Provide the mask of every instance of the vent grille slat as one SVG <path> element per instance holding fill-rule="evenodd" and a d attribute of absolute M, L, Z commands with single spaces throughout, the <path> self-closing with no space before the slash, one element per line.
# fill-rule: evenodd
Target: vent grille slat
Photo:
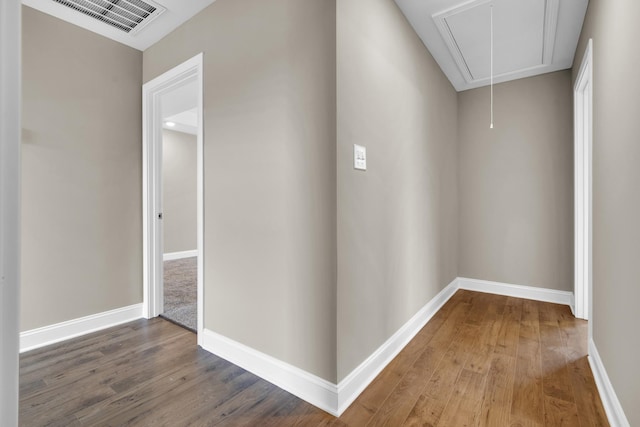
<path fill-rule="evenodd" d="M 126 0 L 128 1 L 117 0 L 116 3 L 124 3 L 123 7 L 124 7 L 132 11 L 133 8 L 137 8 L 139 10 L 148 14 L 153 13 L 156 9 L 155 7 L 145 2 L 138 0 Z"/>
<path fill-rule="evenodd" d="M 149 16 L 149 13 L 145 12 L 141 12 L 138 14 L 131 13 L 116 3 L 116 5 L 106 0 L 90 0 L 90 2 L 94 4 L 107 11 L 111 11 L 116 8 L 118 9 L 116 12 L 121 14 L 124 17 L 133 22 L 139 23 L 145 18 Z"/>
<path fill-rule="evenodd" d="M 132 29 L 141 21 L 132 21 L 118 14 L 111 11 L 107 11 L 102 15 L 112 20 L 120 23 Z"/>
<path fill-rule="evenodd" d="M 158 10 L 158 7 L 141 0 L 52 0 L 57 3 L 61 4 L 125 32 L 129 33 L 154 15 L 160 13 L 165 10 Z"/>

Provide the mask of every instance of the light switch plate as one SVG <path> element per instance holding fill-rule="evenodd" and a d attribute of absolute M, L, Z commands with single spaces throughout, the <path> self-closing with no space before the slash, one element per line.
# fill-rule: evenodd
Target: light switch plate
<path fill-rule="evenodd" d="M 366 147 L 354 144 L 354 169 L 361 170 L 366 170 Z"/>

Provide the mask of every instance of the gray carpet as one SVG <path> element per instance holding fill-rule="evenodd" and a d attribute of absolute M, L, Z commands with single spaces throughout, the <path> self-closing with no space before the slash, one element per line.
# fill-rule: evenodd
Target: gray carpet
<path fill-rule="evenodd" d="M 168 261 L 164 261 L 164 312 L 161 316 L 177 324 L 195 332 L 197 328 L 197 257 L 192 257 L 176 260 Z"/>

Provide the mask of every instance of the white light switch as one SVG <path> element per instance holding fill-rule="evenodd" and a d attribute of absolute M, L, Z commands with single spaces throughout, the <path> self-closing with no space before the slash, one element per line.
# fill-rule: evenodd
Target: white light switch
<path fill-rule="evenodd" d="M 354 169 L 361 170 L 366 170 L 366 147 L 354 144 Z"/>

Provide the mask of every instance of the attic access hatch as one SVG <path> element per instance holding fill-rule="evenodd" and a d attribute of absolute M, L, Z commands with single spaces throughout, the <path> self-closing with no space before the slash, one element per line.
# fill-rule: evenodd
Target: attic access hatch
<path fill-rule="evenodd" d="M 457 91 L 461 91 L 490 85 L 492 73 L 494 84 L 571 68 L 589 1 L 584 0 L 394 0 Z M 491 11 L 493 11 L 493 44 L 491 37 Z M 492 45 L 494 54 L 491 62 Z"/>
<path fill-rule="evenodd" d="M 131 35 L 135 34 L 141 30 L 149 23 L 167 10 L 156 3 L 150 1 L 134 0 L 52 0 L 55 2 L 77 11 Z"/>

